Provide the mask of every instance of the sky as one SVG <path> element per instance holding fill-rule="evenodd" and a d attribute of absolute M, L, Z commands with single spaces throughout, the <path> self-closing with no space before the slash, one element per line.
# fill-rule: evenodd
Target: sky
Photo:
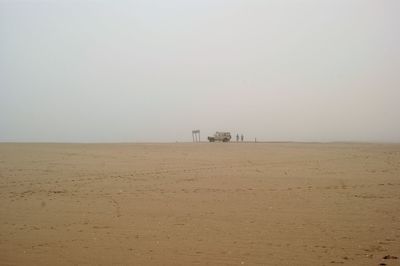
<path fill-rule="evenodd" d="M 337 141 L 400 142 L 400 1 L 396 0 L 204 0 L 200 1 L 178 0 L 109 1 L 93 0 L 0 0 L 0 142 L 161 142 L 190 141 L 192 129 L 200 129 L 203 140 L 216 131 L 244 134 L 245 140 L 274 141 Z"/>

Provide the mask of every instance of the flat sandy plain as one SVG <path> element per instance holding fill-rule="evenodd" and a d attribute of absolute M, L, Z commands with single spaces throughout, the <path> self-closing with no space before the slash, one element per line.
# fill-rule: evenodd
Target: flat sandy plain
<path fill-rule="evenodd" d="M 342 143 L 320 144 L 290 143 L 110 144 L 4 144 L 0 145 L 0 265 L 213 265 L 380 265 L 400 265 L 400 146 L 396 144 L 358 144 Z M 383 259 L 385 255 L 397 256 L 399 259 Z"/>

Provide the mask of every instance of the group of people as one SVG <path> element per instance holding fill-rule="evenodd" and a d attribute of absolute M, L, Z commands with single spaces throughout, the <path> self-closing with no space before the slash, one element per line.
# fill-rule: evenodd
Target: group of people
<path fill-rule="evenodd" d="M 244 136 L 245 135 L 241 134 L 240 138 L 243 143 L 244 140 Z M 239 142 L 239 134 L 237 134 L 236 137 L 236 141 Z"/>

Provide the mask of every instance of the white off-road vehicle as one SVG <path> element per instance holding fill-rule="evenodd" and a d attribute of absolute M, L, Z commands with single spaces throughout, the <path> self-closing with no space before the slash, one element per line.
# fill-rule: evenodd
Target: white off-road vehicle
<path fill-rule="evenodd" d="M 216 132 L 213 136 L 209 136 L 208 138 L 209 142 L 213 142 L 217 141 L 228 142 L 231 140 L 231 136 L 230 132 Z"/>

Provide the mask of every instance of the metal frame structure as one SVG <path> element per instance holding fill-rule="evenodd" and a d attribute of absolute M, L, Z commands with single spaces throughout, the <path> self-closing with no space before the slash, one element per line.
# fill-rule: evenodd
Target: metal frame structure
<path fill-rule="evenodd" d="M 200 142 L 200 130 L 192 130 L 192 136 L 193 142 Z"/>

